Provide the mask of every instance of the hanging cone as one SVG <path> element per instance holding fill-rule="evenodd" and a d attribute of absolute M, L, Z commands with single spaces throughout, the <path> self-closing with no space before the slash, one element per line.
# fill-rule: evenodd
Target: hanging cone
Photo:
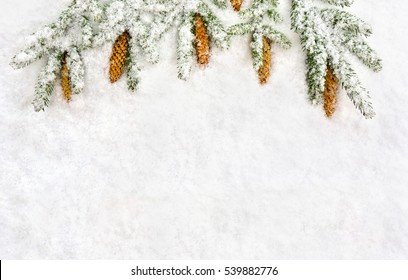
<path fill-rule="evenodd" d="M 238 11 L 236 12 L 240 11 L 243 1 L 244 0 L 230 0 L 231 3 L 235 11 Z"/>
<path fill-rule="evenodd" d="M 202 65 L 207 65 L 209 62 L 210 51 L 209 36 L 208 36 L 206 27 L 202 18 L 199 14 L 195 14 L 195 24 L 196 46 L 197 62 Z"/>
<path fill-rule="evenodd" d="M 67 102 L 71 101 L 72 91 L 70 83 L 69 68 L 68 70 L 67 59 L 68 55 L 66 51 L 63 55 L 63 57 L 61 69 L 61 84 L 64 97 Z"/>
<path fill-rule="evenodd" d="M 328 118 L 332 117 L 332 116 L 336 109 L 337 96 L 338 88 L 338 81 L 332 70 L 330 66 L 327 66 L 327 71 L 325 83 L 324 98 L 324 108 L 326 115 Z"/>
<path fill-rule="evenodd" d="M 110 67 L 109 71 L 110 81 L 112 83 L 114 83 L 119 80 L 124 71 L 127 54 L 128 52 L 129 40 L 130 34 L 126 31 L 120 35 L 113 46 L 112 52 L 110 60 Z"/>
<path fill-rule="evenodd" d="M 261 84 L 266 84 L 270 76 L 271 66 L 271 41 L 263 35 L 263 63 L 261 67 L 259 68 L 258 72 L 259 80 Z"/>

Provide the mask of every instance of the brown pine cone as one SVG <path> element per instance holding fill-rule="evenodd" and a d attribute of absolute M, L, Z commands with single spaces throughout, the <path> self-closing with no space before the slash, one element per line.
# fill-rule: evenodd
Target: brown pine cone
<path fill-rule="evenodd" d="M 195 25 L 196 45 L 196 49 L 197 59 L 198 63 L 202 65 L 206 65 L 209 63 L 210 49 L 209 38 L 205 24 L 201 16 L 197 13 L 195 16 Z"/>
<path fill-rule="evenodd" d="M 259 80 L 261 84 L 266 84 L 270 76 L 271 70 L 271 42 L 267 37 L 263 36 L 263 63 L 261 67 L 259 68 L 258 72 Z"/>
<path fill-rule="evenodd" d="M 129 44 L 129 40 L 130 34 L 126 31 L 120 35 L 117 39 L 113 46 L 112 52 L 110 60 L 110 67 L 109 71 L 110 83 L 114 83 L 119 80 L 124 71 L 126 59 L 128 51 Z"/>
<path fill-rule="evenodd" d="M 238 11 L 236 12 L 240 11 L 242 3 L 243 3 L 243 0 L 230 0 L 231 3 L 235 11 Z"/>
<path fill-rule="evenodd" d="M 61 84 L 64 97 L 67 102 L 71 101 L 72 91 L 70 83 L 70 79 L 69 70 L 67 64 L 67 59 L 68 55 L 66 51 L 63 55 L 61 70 L 61 74 L 60 72 L 61 78 Z"/>
<path fill-rule="evenodd" d="M 324 102 L 324 109 L 327 117 L 330 118 L 336 110 L 337 96 L 339 86 L 338 84 L 338 80 L 334 74 L 333 71 L 329 65 L 327 68 L 326 81 L 325 81 Z"/>

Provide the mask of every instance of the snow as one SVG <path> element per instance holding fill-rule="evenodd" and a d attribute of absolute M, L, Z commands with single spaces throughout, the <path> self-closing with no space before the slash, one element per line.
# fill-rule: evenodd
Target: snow
<path fill-rule="evenodd" d="M 63 100 L 60 85 L 56 86 L 49 108 L 44 113 L 35 113 L 31 105 L 37 76 L 45 60 L 37 62 L 25 69 L 15 71 L 9 65 L 11 57 L 24 45 L 24 38 L 56 17 L 69 4 L 69 0 L 2 0 L 1 7 L 0 41 L 2 48 L 0 55 L 0 259 L 183 259 L 256 259 L 260 258 L 279 259 L 363 259 L 400 259 L 408 257 L 408 90 L 406 38 L 402 36 L 408 4 L 404 2 L 357 1 L 349 10 L 373 25 L 374 34 L 368 41 L 383 59 L 384 70 L 375 74 L 354 59 L 353 63 L 363 83 L 370 91 L 377 116 L 372 120 L 365 120 L 342 91 L 338 109 L 332 120 L 325 119 L 322 108 L 313 106 L 307 100 L 304 58 L 297 35 L 289 29 L 290 1 L 282 1 L 280 8 L 285 22 L 278 28 L 290 36 L 293 46 L 289 51 L 274 47 L 272 76 L 268 84 L 262 88 L 252 67 L 248 36 L 234 39 L 228 51 L 213 50 L 209 68 L 203 70 L 195 65 L 188 81 L 177 80 L 176 51 L 176 35 L 174 31 L 166 35 L 161 47 L 161 62 L 143 69 L 139 90 L 133 94 L 128 93 L 125 78 L 112 87 L 107 74 L 111 45 L 84 53 L 84 61 L 87 71 L 85 90 L 68 105 Z M 231 23 L 238 19 L 230 6 L 225 21 Z"/>

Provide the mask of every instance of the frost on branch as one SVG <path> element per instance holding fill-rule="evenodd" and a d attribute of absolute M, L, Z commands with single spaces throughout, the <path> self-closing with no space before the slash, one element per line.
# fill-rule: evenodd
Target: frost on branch
<path fill-rule="evenodd" d="M 186 25 L 180 25 L 178 47 L 177 51 L 178 63 L 178 75 L 180 79 L 187 79 L 191 69 L 193 60 L 191 49 L 186 46 L 189 44 L 193 46 L 193 53 L 196 53 L 198 63 L 205 65 L 207 64 L 210 56 L 210 42 L 219 48 L 224 49 L 229 46 L 229 38 L 225 28 L 220 19 L 218 19 L 206 1 L 200 0 L 195 1 L 191 1 L 184 5 L 181 19 Z M 226 4 L 221 1 L 213 1 L 220 7 L 226 7 Z M 187 30 L 188 22 L 194 27 Z"/>
<path fill-rule="evenodd" d="M 85 72 L 80 52 L 92 46 L 94 31 L 93 27 L 94 21 L 100 18 L 102 11 L 96 0 L 76 0 L 71 3 L 66 10 L 64 10 L 56 21 L 45 26 L 35 33 L 27 38 L 24 49 L 11 59 L 11 66 L 16 69 L 25 67 L 37 60 L 43 57 L 47 56 L 48 60 L 47 64 L 42 71 L 39 76 L 36 89 L 36 97 L 33 103 L 36 111 L 42 110 L 48 105 L 54 84 L 53 84 L 58 77 L 58 72 L 63 62 L 66 53 L 67 55 L 67 63 L 70 80 L 70 86 L 72 87 L 73 93 L 77 94 L 81 92 L 84 86 L 84 78 Z"/>
<path fill-rule="evenodd" d="M 180 15 L 182 11 L 183 7 L 181 0 L 157 0 L 160 1 L 156 4 L 162 4 L 162 9 L 155 9 L 156 13 L 152 23 L 149 27 L 149 36 L 147 36 L 146 41 L 142 41 L 141 44 L 143 50 L 146 55 L 147 60 L 152 63 L 157 63 L 159 60 L 159 43 L 165 33 L 169 31 L 173 27 L 180 23 Z"/>
<path fill-rule="evenodd" d="M 141 58 L 136 54 L 140 53 L 140 48 L 146 41 L 149 35 L 147 26 L 141 21 L 142 13 L 150 11 L 146 1 L 128 0 L 115 0 L 108 5 L 103 19 L 100 25 L 100 31 L 96 37 L 95 42 L 96 45 L 101 45 L 107 42 L 115 41 L 112 51 L 110 62 L 110 79 L 112 83 L 117 81 L 120 77 L 127 67 L 128 89 L 134 92 L 138 87 L 140 69 L 138 60 Z"/>
<path fill-rule="evenodd" d="M 285 35 L 275 29 L 275 25 L 282 20 L 277 10 L 278 0 L 252 0 L 240 14 L 243 21 L 226 29 L 219 17 L 221 10 L 232 4 L 235 10 L 239 10 L 243 1 L 239 0 L 100 0 L 105 4 L 101 6 L 97 0 L 74 0 L 56 21 L 44 27 L 28 38 L 24 49 L 13 58 L 11 64 L 15 68 L 22 68 L 43 57 L 48 57 L 47 62 L 41 72 L 37 83 L 34 104 L 36 110 L 41 112 L 48 104 L 57 78 L 61 77 L 61 84 L 67 101 L 71 100 L 71 95 L 80 93 L 84 87 L 85 68 L 80 54 L 86 49 L 99 46 L 108 42 L 113 43 L 109 73 L 111 82 L 116 82 L 127 69 L 127 82 L 129 90 L 135 91 L 138 87 L 141 66 L 145 60 L 152 63 L 158 62 L 161 38 L 172 28 L 177 28 L 177 60 L 178 78 L 187 79 L 196 60 L 197 64 L 206 65 L 210 62 L 211 47 L 227 48 L 232 36 L 250 34 L 252 39 L 250 46 L 253 59 L 253 66 L 258 73 L 260 84 L 266 83 L 270 75 L 272 48 L 275 44 L 287 49 L 291 44 Z M 338 87 L 341 85 L 355 105 L 365 117 L 372 118 L 374 114 L 368 93 L 361 84 L 347 57 L 349 53 L 353 54 L 374 71 L 381 71 L 381 61 L 373 49 L 366 43 L 365 38 L 371 34 L 371 28 L 362 20 L 343 10 L 332 6 L 343 7 L 350 6 L 354 0 L 292 0 L 292 28 L 298 33 L 306 57 L 309 98 L 315 104 L 324 103 L 327 117 L 335 113 Z M 321 8 L 315 4 L 319 1 L 326 4 Z"/>
<path fill-rule="evenodd" d="M 157 62 L 159 58 L 158 51 L 158 47 L 159 41 L 163 34 L 174 26 L 178 27 L 177 50 L 178 77 L 181 79 L 186 79 L 190 73 L 194 60 L 194 53 L 196 53 L 198 62 L 209 60 L 202 57 L 209 57 L 210 53 L 209 48 L 204 46 L 210 43 L 222 49 L 227 48 L 229 44 L 229 38 L 227 34 L 226 29 L 219 18 L 214 13 L 214 8 L 223 8 L 227 7 L 227 0 L 166 0 L 161 1 L 167 5 L 167 9 L 156 16 L 151 27 L 150 35 L 144 49 L 148 51 L 148 56 L 152 62 Z"/>
<path fill-rule="evenodd" d="M 54 85 L 57 78 L 58 72 L 61 67 L 61 61 L 63 54 L 57 51 L 49 55 L 47 63 L 41 71 L 39 75 L 35 91 L 35 98 L 33 104 L 35 111 L 40 111 L 45 109 L 48 105 L 50 100 L 50 96 L 51 96 L 54 89 Z"/>
<path fill-rule="evenodd" d="M 285 35 L 275 29 L 274 24 L 283 20 L 277 10 L 278 0 L 253 0 L 252 5 L 247 9 L 240 12 L 241 17 L 247 21 L 231 26 L 228 30 L 229 35 L 238 35 L 251 34 L 252 38 L 250 45 L 253 59 L 253 65 L 259 76 L 260 81 L 262 84 L 266 82 L 270 74 L 271 56 L 270 54 L 271 42 L 279 45 L 284 48 L 290 48 L 291 43 Z"/>
<path fill-rule="evenodd" d="M 373 51 L 363 39 L 371 34 L 371 28 L 364 21 L 345 11 L 334 8 L 320 8 L 312 4 L 312 0 L 292 0 L 292 27 L 299 35 L 303 49 L 306 54 L 307 74 L 307 79 L 309 90 L 309 99 L 315 104 L 323 103 L 324 97 L 326 77 L 328 68 L 332 69 L 335 75 L 339 80 L 347 94 L 355 106 L 367 118 L 372 118 L 375 114 L 370 101 L 370 97 L 368 92 L 362 85 L 346 56 L 347 51 L 356 55 L 363 63 L 376 72 L 382 70 L 381 62 L 374 50 Z M 349 0 L 321 0 L 324 2 L 342 7 L 351 5 L 353 1 Z"/>
<path fill-rule="evenodd" d="M 150 62 L 155 62 L 158 60 L 155 47 L 162 36 L 168 29 L 162 25 L 158 27 L 157 19 L 151 24 L 143 20 L 143 16 L 149 16 L 153 18 L 162 18 L 161 15 L 174 11 L 175 2 L 172 0 L 115 0 L 107 5 L 103 21 L 100 25 L 100 31 L 96 37 L 95 41 L 95 45 L 101 45 L 107 42 L 111 42 L 115 41 L 110 61 L 110 76 L 111 82 L 116 82 L 126 68 L 127 69 L 128 87 L 130 91 L 135 91 L 139 82 L 140 67 L 143 56 Z M 171 25 L 172 21 L 165 24 Z"/>

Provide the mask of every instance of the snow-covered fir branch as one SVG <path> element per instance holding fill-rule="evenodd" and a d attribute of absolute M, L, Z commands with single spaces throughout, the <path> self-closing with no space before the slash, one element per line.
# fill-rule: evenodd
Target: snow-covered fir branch
<path fill-rule="evenodd" d="M 159 43 L 165 33 L 169 31 L 172 27 L 177 26 L 180 22 L 181 15 L 183 8 L 182 1 L 178 0 L 156 0 L 158 1 L 157 5 L 162 5 L 165 9 L 155 10 L 156 14 L 152 22 L 149 27 L 149 34 L 146 38 L 146 40 L 141 41 L 140 44 L 143 50 L 146 55 L 147 60 L 152 63 L 157 63 L 159 60 Z"/>
<path fill-rule="evenodd" d="M 67 59 L 67 64 L 70 74 L 71 84 L 72 90 L 74 94 L 78 94 L 82 92 L 82 91 L 85 86 L 85 69 L 82 58 L 80 53 L 76 47 L 72 47 L 68 52 Z"/>
<path fill-rule="evenodd" d="M 229 0 L 73 0 L 54 22 L 45 26 L 28 38 L 22 51 L 12 58 L 11 67 L 22 68 L 43 57 L 47 57 L 47 61 L 39 76 L 36 89 L 34 104 L 36 111 L 43 110 L 49 103 L 55 82 L 60 76 L 64 76 L 64 84 L 67 95 L 80 93 L 85 85 L 85 68 L 81 53 L 85 50 L 114 42 L 111 59 L 110 76 L 112 82 L 117 81 L 126 68 L 128 89 L 132 91 L 136 91 L 140 78 L 140 71 L 144 62 L 155 63 L 159 61 L 160 45 L 163 35 L 173 28 L 177 28 L 177 60 L 178 78 L 187 79 L 195 62 L 204 65 L 208 63 L 212 46 L 224 49 L 228 47 L 232 36 L 250 34 L 252 39 L 250 45 L 254 68 L 258 72 L 261 83 L 265 83 L 270 75 L 272 43 L 285 48 L 291 47 L 291 43 L 286 36 L 275 28 L 276 24 L 284 21 L 278 11 L 278 0 L 252 0 L 240 14 L 242 21 L 228 28 L 223 23 L 218 10 L 230 7 Z M 292 0 L 291 17 L 292 27 L 299 35 L 303 49 L 306 55 L 307 73 L 310 100 L 316 104 L 323 102 L 328 70 L 337 78 L 352 101 L 365 117 L 372 118 L 374 114 L 368 93 L 361 84 L 347 57 L 347 53 L 352 53 L 371 69 L 377 71 L 381 70 L 381 61 L 375 52 L 364 40 L 373 32 L 369 25 L 357 17 L 340 8 L 350 6 L 354 0 L 318 0 L 335 7 L 324 5 L 319 8 L 317 0 Z"/>
<path fill-rule="evenodd" d="M 263 50 L 264 46 L 263 42 L 264 42 L 263 38 L 266 38 L 272 42 L 277 44 L 284 48 L 288 48 L 292 45 L 287 37 L 281 32 L 275 29 L 275 23 L 281 22 L 282 18 L 277 9 L 279 1 L 277 0 L 253 0 L 252 5 L 248 8 L 240 12 L 241 17 L 247 22 L 237 24 L 232 26 L 228 29 L 228 33 L 233 36 L 237 35 L 252 34 L 251 47 L 253 61 L 253 65 L 256 71 L 259 71 L 263 64 L 265 59 L 265 53 Z"/>
<path fill-rule="evenodd" d="M 35 98 L 33 104 L 35 111 L 40 111 L 45 109 L 48 105 L 50 101 L 50 98 L 53 92 L 54 88 L 55 82 L 58 76 L 58 73 L 61 67 L 61 62 L 63 55 L 60 51 L 56 51 L 50 54 L 46 65 L 44 66 L 39 75 L 35 90 Z"/>
<path fill-rule="evenodd" d="M 216 46 L 223 49 L 229 47 L 229 37 L 221 20 L 216 16 L 211 7 L 212 5 L 219 8 L 227 8 L 227 0 L 163 0 L 168 6 L 167 11 L 161 13 L 156 16 L 151 26 L 149 39 L 144 46 L 144 50 L 148 50 L 148 57 L 151 62 L 157 62 L 159 58 L 158 52 L 159 42 L 163 35 L 175 25 L 178 29 L 177 51 L 178 77 L 181 79 L 186 79 L 191 71 L 194 60 L 194 45 L 196 44 L 195 27 L 195 18 L 198 14 L 203 20 L 211 42 Z"/>
<path fill-rule="evenodd" d="M 124 0 L 116 0 L 109 3 L 105 8 L 105 13 L 102 21 L 99 25 L 99 32 L 95 38 L 95 46 L 101 45 L 107 42 L 112 42 L 116 40 L 119 35 L 126 31 L 130 33 L 131 37 L 135 37 L 139 40 L 142 40 L 147 37 L 148 27 L 142 23 L 141 18 L 142 10 L 144 6 L 144 1 Z"/>
<path fill-rule="evenodd" d="M 99 19 L 102 14 L 102 10 L 97 0 L 74 0 L 60 15 L 58 19 L 54 22 L 45 26 L 35 33 L 27 38 L 25 48 L 12 58 L 11 65 L 14 68 L 22 68 L 45 56 L 49 57 L 47 64 L 39 75 L 36 90 L 36 97 L 33 103 L 36 110 L 43 110 L 48 105 L 54 84 L 53 84 L 58 77 L 57 73 L 63 62 L 64 53 L 68 53 L 68 66 L 70 78 L 70 84 L 74 93 L 77 94 L 81 92 L 84 86 L 84 81 L 85 71 L 80 52 L 91 47 L 93 42 L 95 31 L 93 26 L 95 21 Z"/>
<path fill-rule="evenodd" d="M 129 41 L 129 52 L 126 63 L 127 67 L 127 81 L 128 89 L 133 92 L 134 90 L 135 92 L 138 87 L 138 86 L 140 79 L 140 73 L 141 69 L 139 61 L 138 63 L 140 51 L 137 45 L 138 44 L 137 39 L 136 39 L 132 37 Z"/>
<path fill-rule="evenodd" d="M 194 28 L 194 17 L 184 17 L 179 27 L 178 33 L 178 37 L 177 42 L 178 40 L 177 51 L 177 59 L 178 77 L 181 79 L 186 79 L 190 73 L 194 62 L 194 43 L 195 37 L 192 31 Z"/>
<path fill-rule="evenodd" d="M 92 25 L 94 20 L 100 17 L 102 12 L 97 0 L 74 0 L 67 9 L 62 12 L 56 21 L 43 27 L 38 31 L 27 38 L 23 50 L 13 57 L 11 64 L 14 68 L 23 68 L 44 56 L 57 50 L 66 51 L 73 47 L 77 47 L 81 50 L 91 47 L 94 30 Z"/>
<path fill-rule="evenodd" d="M 141 51 L 146 44 L 149 37 L 149 28 L 141 19 L 143 13 L 160 12 L 166 9 L 160 1 L 130 0 L 114 0 L 105 7 L 105 13 L 102 21 L 99 26 L 99 32 L 95 38 L 95 47 L 105 43 L 114 41 L 123 34 L 128 34 L 129 38 L 128 47 L 126 51 L 126 63 L 128 84 L 128 88 L 131 92 L 136 90 L 139 82 L 139 77 L 141 68 L 139 63 Z"/>
<path fill-rule="evenodd" d="M 323 93 L 325 89 L 326 72 L 329 66 L 333 70 L 335 75 L 340 81 L 344 89 L 351 100 L 354 104 L 366 118 L 372 118 L 375 114 L 370 99 L 369 93 L 362 85 L 357 75 L 347 60 L 346 53 L 348 51 L 356 55 L 362 62 L 375 71 L 381 70 L 381 61 L 373 50 L 368 45 L 364 40 L 365 37 L 371 34 L 371 28 L 363 21 L 345 11 L 334 8 L 320 8 L 311 0 L 292 0 L 292 9 L 291 13 L 292 27 L 299 35 L 303 49 L 306 55 L 307 73 L 307 79 L 309 90 L 309 99 L 315 104 L 319 104 L 323 102 Z M 321 0 L 324 2 L 342 7 L 351 5 L 353 1 L 341 0 Z"/>

